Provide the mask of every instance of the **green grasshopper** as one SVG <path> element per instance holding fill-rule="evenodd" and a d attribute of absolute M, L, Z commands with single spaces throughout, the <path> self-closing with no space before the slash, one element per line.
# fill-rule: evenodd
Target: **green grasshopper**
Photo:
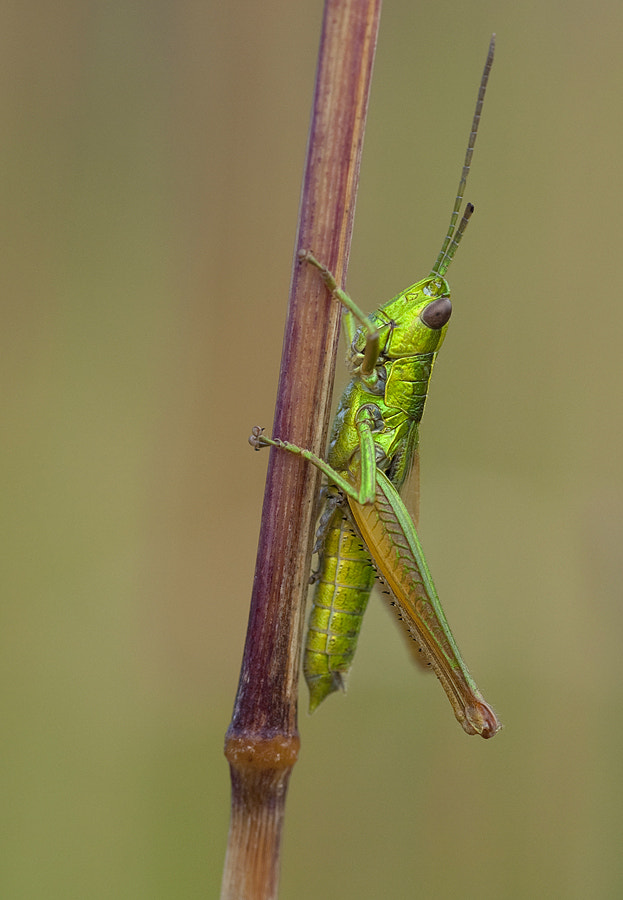
<path fill-rule="evenodd" d="M 255 449 L 270 445 L 302 456 L 322 471 L 328 479 L 316 546 L 320 561 L 304 656 L 304 671 L 310 694 L 310 712 L 330 693 L 344 687 L 344 679 L 352 664 L 362 620 L 374 581 L 378 576 L 389 590 L 391 602 L 410 635 L 414 638 L 426 664 L 432 667 L 443 686 L 465 732 L 491 738 L 501 727 L 492 709 L 485 702 L 462 659 L 443 612 L 414 525 L 399 493 L 417 457 L 420 424 L 434 361 L 444 339 L 452 308 L 445 276 L 474 208 L 468 203 L 457 227 L 494 52 L 494 34 L 485 64 L 460 182 L 446 238 L 429 276 L 406 289 L 367 317 L 337 284 L 333 275 L 308 250 L 299 251 L 299 259 L 316 267 L 331 294 L 346 308 L 343 321 L 352 379 L 343 394 L 336 413 L 326 461 L 307 450 L 283 440 L 265 437 L 257 425 L 249 439 Z"/>

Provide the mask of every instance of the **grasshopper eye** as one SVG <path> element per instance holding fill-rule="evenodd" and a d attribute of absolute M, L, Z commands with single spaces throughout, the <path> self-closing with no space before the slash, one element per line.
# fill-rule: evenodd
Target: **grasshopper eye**
<path fill-rule="evenodd" d="M 449 321 L 452 311 L 452 305 L 449 297 L 440 297 L 427 305 L 420 314 L 421 319 L 430 329 L 439 330 Z"/>

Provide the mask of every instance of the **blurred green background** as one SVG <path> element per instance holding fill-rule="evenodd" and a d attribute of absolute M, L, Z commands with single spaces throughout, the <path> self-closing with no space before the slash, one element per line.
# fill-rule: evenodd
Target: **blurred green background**
<path fill-rule="evenodd" d="M 4 5 L 0 14 L 3 139 L 3 404 L 2 795 L 0 894 L 3 898 L 189 898 L 217 896 L 228 823 L 229 785 L 222 744 L 234 697 L 246 626 L 267 456 L 251 453 L 246 439 L 253 423 L 271 426 L 322 7 L 320 2 L 65 2 Z M 313 718 L 301 714 L 302 752 L 290 785 L 282 870 L 281 898 L 574 898 L 623 896 L 623 736 L 620 662 L 623 515 L 620 335 L 623 329 L 623 272 L 620 235 L 623 131 L 623 7 L 619 0 L 421 4 L 388 0 L 383 11 L 347 288 L 369 310 L 428 272 L 445 234 L 490 33 L 498 33 L 497 53 L 467 195 L 477 210 L 450 273 L 455 313 L 436 371 L 422 431 L 422 538 L 446 611 L 473 673 L 507 727 L 490 743 L 463 735 L 436 680 L 414 671 L 392 621 L 376 598 L 370 606 L 347 697 L 332 697 Z"/>

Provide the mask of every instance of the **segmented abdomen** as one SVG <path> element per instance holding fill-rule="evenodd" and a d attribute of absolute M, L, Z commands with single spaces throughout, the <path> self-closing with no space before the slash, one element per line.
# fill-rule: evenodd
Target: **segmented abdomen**
<path fill-rule="evenodd" d="M 327 695 L 344 687 L 344 676 L 351 666 L 363 617 L 375 579 L 375 572 L 369 555 L 363 547 L 361 539 L 354 534 L 353 527 L 340 508 L 334 512 L 328 525 L 321 551 L 320 565 L 306 639 L 303 668 L 310 694 L 310 712 L 314 711 Z"/>

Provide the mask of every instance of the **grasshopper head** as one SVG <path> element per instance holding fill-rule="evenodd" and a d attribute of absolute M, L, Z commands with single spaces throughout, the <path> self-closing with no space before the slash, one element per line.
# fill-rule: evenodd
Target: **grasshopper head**
<path fill-rule="evenodd" d="M 444 278 L 433 274 L 413 285 L 382 306 L 374 318 L 376 326 L 380 329 L 384 355 L 391 358 L 398 358 L 437 351 L 442 345 L 452 310 L 449 285 Z"/>

